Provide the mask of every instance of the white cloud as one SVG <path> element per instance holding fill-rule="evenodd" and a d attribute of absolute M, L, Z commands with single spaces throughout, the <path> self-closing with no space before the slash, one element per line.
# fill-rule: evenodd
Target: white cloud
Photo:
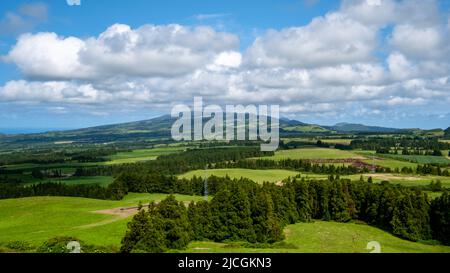
<path fill-rule="evenodd" d="M 88 67 L 81 64 L 78 55 L 85 45 L 83 41 L 74 37 L 63 38 L 58 36 L 54 33 L 39 33 L 34 35 L 30 34 L 25 34 L 19 37 L 17 44 L 13 48 L 6 57 L 6 61 L 15 63 L 20 70 L 27 76 L 31 77 L 55 79 L 86 78 L 93 74 Z"/>
<path fill-rule="evenodd" d="M 397 97 L 393 97 L 388 99 L 387 103 L 392 106 L 403 105 L 412 106 L 423 105 L 426 101 L 422 98 L 411 98 Z"/>
<path fill-rule="evenodd" d="M 257 38 L 253 44 L 248 50 L 244 59 L 248 65 L 260 67 L 290 67 L 305 68 L 362 62 L 369 61 L 377 43 L 375 30 L 349 18 L 346 14 L 333 13 L 325 16 L 316 18 L 309 24 L 303 27 L 295 27 L 284 29 L 280 31 L 270 30 L 264 36 Z"/>
<path fill-rule="evenodd" d="M 397 50 L 410 57 L 422 59 L 425 58 L 439 58 L 443 57 L 449 47 L 447 43 L 449 32 L 446 33 L 437 27 L 429 27 L 421 28 L 411 25 L 399 25 L 395 27 L 390 40 L 391 45 Z"/>
<path fill-rule="evenodd" d="M 400 53 L 396 52 L 390 54 L 387 60 L 389 69 L 394 80 L 403 80 L 414 75 L 415 73 L 415 69 L 412 64 L 408 61 L 406 57 Z"/>
<path fill-rule="evenodd" d="M 190 73 L 195 70 L 203 68 L 210 64 L 216 58 L 223 62 L 227 56 L 222 54 L 229 54 L 234 62 L 231 66 L 236 65 L 236 55 L 231 52 L 238 47 L 239 40 L 235 35 L 217 32 L 209 27 L 202 27 L 190 28 L 177 25 L 166 25 L 160 26 L 146 25 L 134 30 L 126 25 L 117 24 L 110 27 L 97 38 L 91 38 L 84 40 L 74 37 L 60 37 L 53 33 L 26 34 L 20 37 L 18 42 L 8 55 L 6 59 L 16 64 L 26 76 L 33 78 L 81 79 L 92 78 L 102 78 L 120 75 L 144 77 L 164 76 L 168 77 Z"/>
<path fill-rule="evenodd" d="M 334 119 L 375 115 L 388 119 L 402 117 L 401 110 L 411 107 L 427 112 L 448 112 L 450 85 L 449 28 L 445 20 L 440 22 L 432 18 L 436 13 L 434 1 L 419 2 L 386 0 L 345 0 L 339 10 L 314 19 L 308 25 L 268 31 L 257 37 L 249 48 L 240 53 L 238 36 L 230 33 L 219 32 L 210 27 L 190 27 L 178 25 L 147 25 L 134 29 L 122 24 L 113 25 L 97 36 L 88 38 L 62 37 L 54 33 L 23 34 L 6 57 L 8 61 L 14 63 L 26 77 L 26 80 L 10 81 L 0 88 L 0 101 L 50 104 L 48 110 L 54 113 L 68 113 L 77 106 L 99 108 L 95 113 L 103 114 L 121 109 L 165 109 L 178 102 L 191 103 L 193 96 L 203 96 L 208 103 L 247 103 L 280 104 L 283 112 L 299 116 L 308 115 Z M 384 34 L 387 30 L 386 25 L 392 25 L 392 33 Z"/>

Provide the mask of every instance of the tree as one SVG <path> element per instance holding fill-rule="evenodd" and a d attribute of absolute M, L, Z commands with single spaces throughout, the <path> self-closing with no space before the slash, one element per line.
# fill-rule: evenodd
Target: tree
<path fill-rule="evenodd" d="M 301 181 L 296 183 L 296 198 L 295 200 L 297 205 L 297 209 L 299 217 L 299 220 L 303 222 L 307 222 L 311 221 L 312 217 L 312 204 L 310 195 L 308 189 L 308 185 L 305 181 Z"/>
<path fill-rule="evenodd" d="M 132 252 L 136 245 L 145 235 L 149 227 L 149 223 L 150 221 L 148 212 L 142 209 L 138 212 L 128 224 L 128 229 L 125 236 L 122 240 L 121 252 L 129 253 Z"/>
<path fill-rule="evenodd" d="M 196 203 L 191 202 L 188 208 L 188 216 L 191 226 L 193 234 L 193 240 L 202 240 L 210 238 L 212 230 L 211 221 L 212 216 L 209 202 L 205 201 L 201 201 Z"/>
<path fill-rule="evenodd" d="M 330 194 L 329 201 L 330 199 L 329 207 L 330 215 L 331 219 L 337 221 L 341 222 L 345 222 L 351 219 L 345 197 L 342 188 L 342 182 L 340 181 L 333 181 L 331 185 L 329 194 Z"/>
<path fill-rule="evenodd" d="M 43 172 L 39 170 L 34 169 L 32 172 L 32 177 L 38 179 L 42 180 L 42 178 L 43 180 L 45 176 Z"/>
<path fill-rule="evenodd" d="M 443 132 L 445 133 L 445 137 L 450 137 L 450 127 L 449 127 Z"/>
<path fill-rule="evenodd" d="M 392 232 L 396 235 L 414 241 L 430 239 L 430 230 L 428 208 L 424 196 L 415 196 L 410 193 L 406 193 L 399 197 L 396 205 L 393 211 L 393 215 L 391 223 L 392 227 Z"/>
<path fill-rule="evenodd" d="M 430 223 L 433 235 L 433 237 L 445 244 L 450 246 L 450 195 L 446 190 L 441 197 L 436 198 L 431 202 L 430 215 Z"/>
<path fill-rule="evenodd" d="M 252 203 L 252 214 L 253 226 L 256 237 L 256 241 L 262 243 L 272 243 L 281 240 L 283 237 L 283 231 L 280 223 L 274 212 L 273 202 L 271 198 L 270 194 L 262 190 L 258 190 L 254 199 Z"/>
<path fill-rule="evenodd" d="M 187 246 L 190 241 L 192 237 L 192 230 L 188 218 L 187 214 L 187 210 L 185 206 L 182 202 L 178 202 L 173 195 L 170 195 L 157 206 L 150 208 L 149 214 L 162 218 L 161 224 L 161 228 L 165 234 L 166 244 L 169 249 L 183 249 Z"/>

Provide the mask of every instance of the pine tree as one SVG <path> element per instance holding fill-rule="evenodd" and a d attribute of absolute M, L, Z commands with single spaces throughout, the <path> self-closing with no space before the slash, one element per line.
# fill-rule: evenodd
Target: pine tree
<path fill-rule="evenodd" d="M 450 195 L 447 191 L 442 194 L 442 196 L 437 198 L 432 201 L 430 211 L 430 223 L 432 231 L 433 237 L 438 240 L 447 245 L 450 245 Z"/>
<path fill-rule="evenodd" d="M 144 236 L 147 230 L 149 222 L 149 214 L 145 210 L 141 210 L 133 217 L 132 221 L 128 223 L 128 229 L 125 236 L 122 240 L 121 252 L 129 253 L 132 252 L 135 246 Z"/>
<path fill-rule="evenodd" d="M 299 220 L 303 222 L 307 222 L 311 221 L 312 217 L 312 204 L 308 189 L 308 185 L 305 181 L 301 181 L 296 183 L 296 198 L 295 200 L 297 205 L 297 209 L 299 217 Z"/>
<path fill-rule="evenodd" d="M 281 240 L 283 237 L 283 231 L 280 223 L 274 213 L 273 202 L 271 198 L 270 194 L 260 189 L 255 195 L 255 197 L 252 203 L 252 213 L 253 227 L 255 231 L 256 241 L 262 243 L 272 243 Z"/>

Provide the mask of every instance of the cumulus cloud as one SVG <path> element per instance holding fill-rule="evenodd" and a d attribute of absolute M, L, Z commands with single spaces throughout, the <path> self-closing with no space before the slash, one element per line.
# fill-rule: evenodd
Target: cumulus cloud
<path fill-rule="evenodd" d="M 31 78 L 48 79 L 92 79 L 105 78 L 119 75 L 143 77 L 163 76 L 170 77 L 189 73 L 212 64 L 225 67 L 239 65 L 239 53 L 235 51 L 239 44 L 238 37 L 232 34 L 217 32 L 210 27 L 201 27 L 191 28 L 173 24 L 160 26 L 145 25 L 137 29 L 132 29 L 127 25 L 115 24 L 98 36 L 83 40 L 75 37 L 61 37 L 54 33 L 48 33 L 26 34 L 21 36 L 16 44 L 6 57 L 6 60 L 17 65 L 25 75 Z"/>
<path fill-rule="evenodd" d="M 325 66 L 341 64 L 348 64 L 369 61 L 371 58 L 371 54 L 377 44 L 375 29 L 366 26 L 350 18 L 346 15 L 341 13 L 332 13 L 323 17 L 315 18 L 308 26 L 287 28 L 280 31 L 270 30 L 264 35 L 256 39 L 252 46 L 246 51 L 245 61 L 249 66 L 264 67 L 300 67 L 305 68 Z"/>
<path fill-rule="evenodd" d="M 11 81 L 0 87 L 0 101 L 51 104 L 47 111 L 64 114 L 77 105 L 101 107 L 102 114 L 119 109 L 151 107 L 165 110 L 176 102 L 192 102 L 193 96 L 203 96 L 209 103 L 224 104 L 232 103 L 279 104 L 285 113 L 299 117 L 310 115 L 317 117 L 343 119 L 347 117 L 373 116 L 386 118 L 402 118 L 402 109 L 413 107 L 437 115 L 447 116 L 450 99 L 450 37 L 449 19 L 439 13 L 436 1 L 344 0 L 338 10 L 313 19 L 309 24 L 276 30 L 269 30 L 257 37 L 247 49 L 239 50 L 239 38 L 235 34 L 217 31 L 208 26 L 192 27 L 174 24 L 166 25 L 146 25 L 133 29 L 127 25 L 117 24 L 111 26 L 97 36 L 86 38 L 60 36 L 55 33 L 23 34 L 6 56 L 6 60 L 16 65 L 25 76 L 23 80 Z"/>
<path fill-rule="evenodd" d="M 448 53 L 449 46 L 448 42 L 450 42 L 449 38 L 450 32 L 440 28 L 439 26 L 435 27 L 424 27 L 420 28 L 412 25 L 399 25 L 395 27 L 390 39 L 391 46 L 408 56 L 413 58 L 424 59 L 434 59 L 444 57 L 444 55 Z"/>

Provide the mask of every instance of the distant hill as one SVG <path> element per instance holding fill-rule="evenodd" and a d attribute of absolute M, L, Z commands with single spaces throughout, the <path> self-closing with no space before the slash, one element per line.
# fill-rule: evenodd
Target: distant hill
<path fill-rule="evenodd" d="M 364 133 L 399 133 L 405 130 L 401 129 L 391 128 L 384 127 L 374 126 L 369 126 L 361 124 L 345 123 L 339 123 L 333 126 L 325 127 L 326 128 L 340 132 L 359 133 L 357 132 Z"/>
<path fill-rule="evenodd" d="M 35 143 L 58 142 L 84 142 L 103 143 L 119 141 L 123 141 L 157 139 L 167 139 L 171 138 L 171 130 L 172 124 L 177 120 L 169 115 L 165 115 L 159 117 L 147 120 L 86 128 L 74 130 L 62 131 L 57 131 L 35 134 L 26 134 L 0 135 L 0 143 Z M 312 125 L 285 118 L 280 118 L 280 129 L 281 133 L 308 133 L 327 132 L 328 130 L 317 125 Z"/>
<path fill-rule="evenodd" d="M 124 141 L 158 140 L 165 139 L 171 139 L 171 126 L 176 120 L 169 115 L 165 115 L 159 117 L 147 120 L 117 124 L 108 125 L 65 131 L 57 131 L 35 134 L 16 134 L 12 135 L 0 134 L 0 143 L 5 144 L 22 145 L 27 144 L 64 143 L 68 142 L 89 143 L 104 143 Z M 417 135 L 439 134 L 435 129 L 429 131 L 417 129 L 399 129 L 374 126 L 369 126 L 361 124 L 339 123 L 333 126 L 323 126 L 304 123 L 299 121 L 286 118 L 280 118 L 280 136 L 298 135 L 349 133 L 411 133 Z M 442 129 L 438 129 L 442 137 L 444 133 Z M 446 129 L 447 137 L 450 133 L 450 129 Z"/>
<path fill-rule="evenodd" d="M 444 131 L 444 133 L 445 137 L 450 138 L 450 127 L 448 128 Z"/>

